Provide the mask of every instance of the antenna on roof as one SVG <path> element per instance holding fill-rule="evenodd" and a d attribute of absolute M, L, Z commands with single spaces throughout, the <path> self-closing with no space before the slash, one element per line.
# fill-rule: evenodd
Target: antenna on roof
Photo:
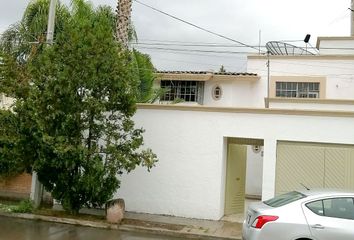
<path fill-rule="evenodd" d="M 310 190 L 310 188 L 309 188 L 303 184 L 301 182 L 300 185 L 302 185 L 306 190 Z"/>

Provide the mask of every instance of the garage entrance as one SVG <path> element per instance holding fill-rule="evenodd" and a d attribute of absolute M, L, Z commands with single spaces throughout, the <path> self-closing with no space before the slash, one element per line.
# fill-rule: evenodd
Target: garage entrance
<path fill-rule="evenodd" d="M 296 189 L 303 188 L 303 185 L 309 188 L 337 188 L 354 190 L 354 145 L 342 145 L 319 143 L 290 142 L 284 141 L 279 141 L 277 145 L 276 180 L 275 193 L 277 195 Z"/>

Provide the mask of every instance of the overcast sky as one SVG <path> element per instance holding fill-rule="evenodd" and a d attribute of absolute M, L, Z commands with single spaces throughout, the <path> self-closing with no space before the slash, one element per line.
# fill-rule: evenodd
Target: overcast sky
<path fill-rule="evenodd" d="M 258 46 L 261 35 L 261 45 L 265 45 L 269 41 L 275 41 L 284 40 L 288 41 L 303 40 L 306 34 L 311 34 L 310 42 L 312 46 L 316 45 L 317 36 L 348 36 L 350 32 L 350 0 L 298 0 L 294 1 L 286 0 L 138 0 L 149 5 L 199 26 L 252 46 Z M 235 43 L 210 34 L 166 16 L 134 2 L 132 14 L 132 19 L 138 35 L 139 43 L 137 47 L 140 51 L 150 54 L 154 64 L 159 70 L 212 70 L 217 71 L 223 64 L 228 71 L 245 71 L 245 55 L 236 52 L 257 52 L 253 49 L 237 47 Z M 4 31 L 9 25 L 20 20 L 25 9 L 30 0 L 0 0 L 0 32 Z M 94 5 L 106 4 L 115 8 L 117 0 L 91 0 Z M 180 46 L 184 45 L 198 45 L 206 43 L 211 44 L 227 45 L 227 47 L 197 46 Z M 290 42 L 295 45 L 304 46 L 304 42 Z M 69 4 L 71 0 L 62 0 L 61 2 Z M 182 49 L 181 53 L 170 49 Z"/>

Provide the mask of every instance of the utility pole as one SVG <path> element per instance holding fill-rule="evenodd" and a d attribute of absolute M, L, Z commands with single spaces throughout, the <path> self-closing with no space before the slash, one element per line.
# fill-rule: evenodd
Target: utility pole
<path fill-rule="evenodd" d="M 269 104 L 270 90 L 270 55 L 269 57 L 270 53 L 271 52 L 267 51 L 267 64 L 266 62 L 267 70 L 267 97 L 265 103 L 265 107 L 268 108 L 269 108 Z"/>
<path fill-rule="evenodd" d="M 46 41 L 49 44 L 53 44 L 54 35 L 55 23 L 55 16 L 57 0 L 51 0 L 50 3 L 49 13 L 48 20 L 47 32 Z"/>
<path fill-rule="evenodd" d="M 39 182 L 37 172 L 33 171 L 32 173 L 32 177 L 31 188 L 30 198 L 33 202 L 35 207 L 39 207 L 41 203 L 43 194 L 43 185 Z M 50 45 L 54 44 L 53 43 L 54 36 L 55 22 L 55 16 L 56 6 L 57 0 L 51 0 L 49 9 L 48 24 L 47 29 L 46 42 Z"/>

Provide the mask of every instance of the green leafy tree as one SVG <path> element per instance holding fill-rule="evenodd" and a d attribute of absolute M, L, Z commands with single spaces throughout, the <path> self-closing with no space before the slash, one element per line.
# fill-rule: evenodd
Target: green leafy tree
<path fill-rule="evenodd" d="M 0 110 L 0 177 L 3 178 L 10 177 L 17 174 L 25 171 L 25 165 L 22 160 L 20 155 L 16 148 L 19 139 L 18 136 L 19 126 L 18 119 L 11 111 L 5 110 Z"/>
<path fill-rule="evenodd" d="M 45 40 L 49 6 L 49 0 L 38 0 L 36 1 L 31 1 L 26 9 L 21 21 L 12 25 L 1 35 L 0 44 L 0 93 L 12 97 L 16 98 L 19 103 L 27 98 L 30 90 L 30 83 L 32 78 L 28 68 L 29 63 L 34 56 L 40 53 L 45 45 Z M 34 148 L 29 144 L 35 136 L 32 134 L 36 127 L 25 109 L 17 109 L 17 113 L 7 110 L 2 110 L 0 114 L 1 141 L 0 148 L 0 175 L 4 177 L 14 175 L 23 172 L 24 170 L 31 171 L 31 166 L 37 157 Z M 69 14 L 68 9 L 59 3 L 56 10 L 57 22 L 55 31 L 60 32 L 63 28 L 63 21 L 68 18 Z"/>
<path fill-rule="evenodd" d="M 106 7 L 96 8 L 82 0 L 74 0 L 67 19 L 62 19 L 61 31 L 56 32 L 55 43 L 50 47 L 43 43 L 38 44 L 36 54 L 31 55 L 26 64 L 28 76 L 31 82 L 25 97 L 17 100 L 14 113 L 19 122 L 18 152 L 29 156 L 23 156 L 38 174 L 39 180 L 55 199 L 60 200 L 66 210 L 76 214 L 82 206 L 100 206 L 113 196 L 120 183 L 117 175 L 134 170 L 136 166 L 141 165 L 150 169 L 156 162 L 156 156 L 150 149 L 142 150 L 143 138 L 143 129 L 136 129 L 131 118 L 136 110 L 135 104 L 138 96 L 139 82 L 134 79 L 130 52 L 122 50 L 114 37 L 114 24 L 112 24 L 112 10 Z"/>

